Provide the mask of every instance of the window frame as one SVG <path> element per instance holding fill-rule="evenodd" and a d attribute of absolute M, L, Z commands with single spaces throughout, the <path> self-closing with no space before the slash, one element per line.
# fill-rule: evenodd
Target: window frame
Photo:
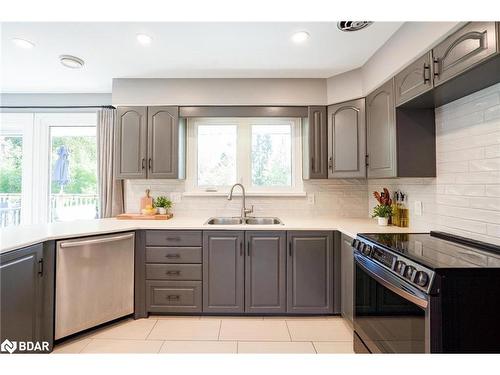
<path fill-rule="evenodd" d="M 199 125 L 237 125 L 236 168 L 237 182 L 242 183 L 245 187 L 248 195 L 304 195 L 302 176 L 302 159 L 301 155 L 302 143 L 301 136 L 302 126 L 300 118 L 280 118 L 229 117 L 227 118 L 189 118 L 187 124 L 187 151 L 186 191 L 183 195 L 225 195 L 231 186 L 218 186 L 211 189 L 198 186 L 198 157 L 197 146 L 198 140 L 197 135 Z M 252 125 L 287 125 L 291 124 L 291 186 L 271 186 L 261 187 L 252 185 L 252 160 L 251 156 L 252 142 Z"/>

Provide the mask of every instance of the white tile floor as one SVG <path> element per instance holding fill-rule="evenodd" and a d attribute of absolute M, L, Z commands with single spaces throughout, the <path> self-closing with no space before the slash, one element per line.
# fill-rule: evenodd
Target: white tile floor
<path fill-rule="evenodd" d="M 215 316 L 191 317 L 152 316 L 141 320 L 126 319 L 99 329 L 90 331 L 55 346 L 54 353 L 309 353 L 313 354 L 340 353 L 352 353 L 352 329 L 346 321 L 339 317 L 237 317 Z"/>

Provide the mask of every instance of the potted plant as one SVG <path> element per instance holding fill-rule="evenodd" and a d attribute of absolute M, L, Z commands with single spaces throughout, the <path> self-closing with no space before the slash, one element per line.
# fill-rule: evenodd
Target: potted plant
<path fill-rule="evenodd" d="M 382 226 L 387 226 L 389 222 L 389 219 L 392 215 L 392 209 L 391 205 L 393 200 L 390 198 L 390 194 L 387 188 L 383 188 L 383 192 L 379 193 L 380 192 L 374 192 L 373 195 L 379 204 L 374 207 L 372 217 L 378 217 L 378 224 Z"/>
<path fill-rule="evenodd" d="M 375 206 L 373 210 L 373 214 L 372 217 L 377 217 L 378 221 L 378 224 L 382 226 L 387 226 L 389 221 L 389 217 L 392 215 L 392 207 L 384 204 L 380 204 L 376 206 Z"/>
<path fill-rule="evenodd" d="M 171 209 L 172 205 L 172 201 L 166 197 L 164 196 L 158 196 L 154 201 L 154 205 L 157 209 L 158 214 L 167 214 L 170 209 Z"/>

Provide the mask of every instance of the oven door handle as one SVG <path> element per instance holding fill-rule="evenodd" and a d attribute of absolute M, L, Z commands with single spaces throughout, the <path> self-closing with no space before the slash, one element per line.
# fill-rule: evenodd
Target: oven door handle
<path fill-rule="evenodd" d="M 375 271 L 367 267 L 368 262 L 373 263 L 369 260 L 367 260 L 355 252 L 354 255 L 355 260 L 358 266 L 370 276 L 383 286 L 409 301 L 424 309 L 426 309 L 428 305 L 428 301 L 424 294 L 417 291 L 412 290 L 412 288 L 406 286 L 395 276 L 380 268 Z"/>

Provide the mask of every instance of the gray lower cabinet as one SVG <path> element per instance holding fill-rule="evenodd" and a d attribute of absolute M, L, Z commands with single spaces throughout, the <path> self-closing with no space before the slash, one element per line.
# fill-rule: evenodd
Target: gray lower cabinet
<path fill-rule="evenodd" d="M 320 313 L 329 314 L 333 312 L 333 232 L 327 231 L 291 231 L 287 233 L 288 250 L 287 271 L 287 313 L 317 314 Z"/>
<path fill-rule="evenodd" d="M 367 132 L 368 178 L 384 178 L 397 176 L 396 129 L 395 107 L 393 78 L 367 96 L 366 100 L 367 122 Z"/>
<path fill-rule="evenodd" d="M 432 50 L 434 65 L 434 84 L 437 86 L 456 76 L 483 61 L 493 55 L 499 52 L 497 42 L 497 34 L 495 22 L 470 22 L 462 28 L 451 35 Z"/>
<path fill-rule="evenodd" d="M 240 313 L 244 312 L 245 303 L 244 298 L 244 280 L 245 263 L 244 244 L 244 231 L 203 231 L 203 312 L 214 313 Z"/>
<path fill-rule="evenodd" d="M 139 269 L 136 263 L 136 272 L 143 272 L 146 285 L 144 303 L 146 307 L 146 312 L 161 313 L 198 313 L 202 311 L 202 231 L 190 230 L 148 230 L 145 234 L 144 243 L 145 249 L 143 257 L 144 267 Z M 136 315 L 140 317 L 144 315 L 136 311 Z M 140 248 L 136 250 L 136 254 L 141 252 Z M 140 297 L 140 293 L 136 295 L 136 299 Z"/>
<path fill-rule="evenodd" d="M 54 289 L 53 256 L 54 252 L 53 243 L 48 245 L 39 244 L 5 253 L 0 256 L 0 285 L 1 289 L 0 338 L 1 343 L 7 339 L 11 341 L 47 341 L 51 351 L 53 340 L 53 326 L 54 320 L 53 313 Z"/>
<path fill-rule="evenodd" d="M 308 117 L 303 123 L 302 135 L 303 139 L 302 143 L 303 149 L 303 179 L 326 179 L 328 175 L 327 158 L 327 112 L 325 106 L 312 106 L 308 108 Z"/>
<path fill-rule="evenodd" d="M 366 178 L 366 136 L 365 113 L 365 98 L 358 99 L 328 106 L 328 178 Z"/>
<path fill-rule="evenodd" d="M 147 171 L 146 167 L 147 161 L 147 107 L 118 107 L 116 112 L 115 133 L 115 149 L 116 169 L 115 173 L 117 178 L 126 179 L 143 179 L 147 177 Z"/>
<path fill-rule="evenodd" d="M 160 107 L 118 107 L 115 125 L 115 135 L 116 177 L 122 179 L 180 179 L 185 177 L 185 135 L 186 129 L 184 120 L 180 121 L 178 114 L 179 110 L 177 106 L 162 106 Z"/>
<path fill-rule="evenodd" d="M 245 312 L 254 313 L 286 313 L 286 231 L 245 231 L 246 243 L 245 278 Z"/>
<path fill-rule="evenodd" d="M 395 100 L 397 106 L 406 102 L 428 91 L 433 88 L 433 70 L 432 57 L 430 51 L 412 63 L 395 76 Z"/>
<path fill-rule="evenodd" d="M 341 310 L 342 316 L 352 324 L 353 320 L 354 304 L 354 264 L 353 251 L 351 246 L 352 238 L 342 234 L 341 239 Z"/>

